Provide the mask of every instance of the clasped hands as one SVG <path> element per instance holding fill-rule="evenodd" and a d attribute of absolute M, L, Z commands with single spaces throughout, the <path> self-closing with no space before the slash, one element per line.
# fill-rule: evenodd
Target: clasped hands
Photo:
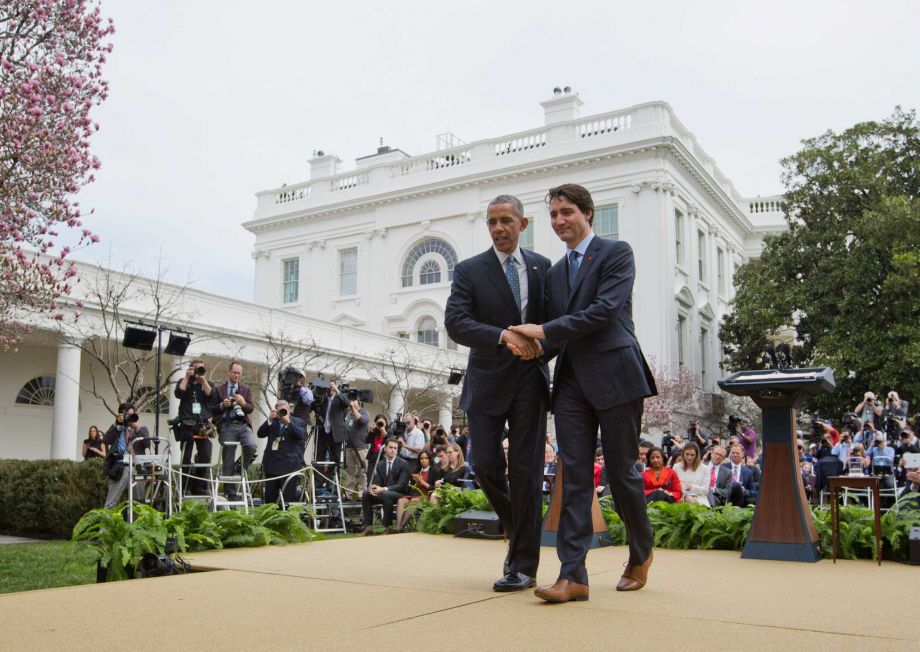
<path fill-rule="evenodd" d="M 534 324 L 524 324 L 515 326 L 510 326 L 502 333 L 501 340 L 513 354 L 525 360 L 531 360 L 540 356 L 544 350 L 540 341 L 545 338 L 543 326 Z"/>

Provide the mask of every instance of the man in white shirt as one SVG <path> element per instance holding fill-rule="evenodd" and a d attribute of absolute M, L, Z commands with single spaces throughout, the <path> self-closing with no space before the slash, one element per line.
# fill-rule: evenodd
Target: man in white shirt
<path fill-rule="evenodd" d="M 410 471 L 414 473 L 417 469 L 417 461 L 419 453 L 424 449 L 425 443 L 424 433 L 418 427 L 418 417 L 408 413 L 403 416 L 403 421 L 406 425 L 406 430 L 404 435 L 398 438 L 398 441 L 401 446 L 400 454 L 410 465 Z"/>

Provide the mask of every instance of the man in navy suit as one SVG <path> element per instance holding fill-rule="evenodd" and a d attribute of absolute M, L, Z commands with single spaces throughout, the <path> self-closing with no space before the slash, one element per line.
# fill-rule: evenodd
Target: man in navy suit
<path fill-rule="evenodd" d="M 626 526 L 629 549 L 629 561 L 616 589 L 624 592 L 643 588 L 652 559 L 653 534 L 646 510 L 643 480 L 636 467 L 643 398 L 657 394 L 654 380 L 634 334 L 631 301 L 635 272 L 633 253 L 628 243 L 603 239 L 592 234 L 594 206 L 590 193 L 580 185 L 566 184 L 549 190 L 548 198 L 552 228 L 567 247 L 567 254 L 549 270 L 546 279 L 546 320 L 542 325 L 528 324 L 511 330 L 528 337 L 547 340 L 547 347 L 559 350 L 554 373 L 552 402 L 560 456 L 564 466 L 562 504 L 556 548 L 562 565 L 555 585 L 538 589 L 535 595 L 551 603 L 588 599 L 588 583 L 585 560 L 592 536 L 593 463 L 598 426 L 600 430 L 607 474 L 617 511 Z"/>
<path fill-rule="evenodd" d="M 519 235 L 528 225 L 521 202 L 513 196 L 499 195 L 487 206 L 487 223 L 493 247 L 456 265 L 451 293 L 446 305 L 445 325 L 452 340 L 471 349 L 459 406 L 468 414 L 475 476 L 499 517 L 510 542 L 503 577 L 492 586 L 497 591 L 519 591 L 534 586 L 539 559 L 542 466 L 544 454 L 549 378 L 546 364 L 537 360 L 543 349 L 539 343 L 512 332 L 507 327 L 541 319 L 544 296 L 543 278 L 551 262 L 541 255 L 519 248 Z M 509 428 L 508 474 L 502 446 L 503 433 L 506 422 Z"/>
<path fill-rule="evenodd" d="M 731 484 L 727 502 L 739 507 L 744 507 L 755 502 L 757 494 L 753 471 L 745 463 L 745 450 L 743 444 L 737 443 L 731 446 L 729 460 L 724 466 L 731 470 Z"/>

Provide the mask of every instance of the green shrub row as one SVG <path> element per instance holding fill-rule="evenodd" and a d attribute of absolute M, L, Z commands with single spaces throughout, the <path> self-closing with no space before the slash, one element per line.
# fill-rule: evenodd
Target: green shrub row
<path fill-rule="evenodd" d="M 238 510 L 210 512 L 205 504 L 200 502 L 187 502 L 171 517 L 165 517 L 163 513 L 143 504 L 134 504 L 134 522 L 126 521 L 127 502 L 109 509 L 94 509 L 86 513 L 73 528 L 72 539 L 75 543 L 88 547 L 93 553 L 93 560 L 106 569 L 108 580 L 126 579 L 130 574 L 129 569 L 136 568 L 145 553 L 162 554 L 168 537 L 176 537 L 179 553 L 230 547 L 249 547 L 310 541 L 322 537 L 303 524 L 303 508 L 294 507 L 286 511 L 280 510 L 276 504 L 263 505 L 248 511 Z"/>
<path fill-rule="evenodd" d="M 649 505 L 648 512 L 654 533 L 656 547 L 676 549 L 725 550 L 742 550 L 753 519 L 754 508 L 723 507 L 712 508 L 684 503 L 657 503 Z M 438 504 L 422 501 L 412 504 L 418 515 L 416 526 L 417 531 L 435 534 L 452 532 L 452 522 L 456 516 L 470 509 L 491 510 L 482 490 L 463 491 L 453 487 L 443 487 L 437 490 Z M 842 506 L 839 511 L 839 556 L 843 558 L 875 558 L 874 518 L 871 510 L 857 506 Z M 901 502 L 900 506 L 882 515 L 881 526 L 884 559 L 902 561 L 907 558 L 909 528 L 920 526 L 920 511 L 911 502 Z M 601 506 L 612 543 L 617 546 L 626 544 L 626 530 L 609 497 L 601 498 Z M 826 507 L 812 509 L 823 556 L 830 559 L 832 542 L 830 510 Z"/>
<path fill-rule="evenodd" d="M 108 486 L 100 458 L 83 462 L 65 460 L 0 460 L 0 532 L 9 534 L 68 538 L 74 526 L 87 511 L 104 504 Z"/>

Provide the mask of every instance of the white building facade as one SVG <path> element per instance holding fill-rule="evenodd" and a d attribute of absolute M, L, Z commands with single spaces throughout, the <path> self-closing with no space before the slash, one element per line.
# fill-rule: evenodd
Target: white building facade
<path fill-rule="evenodd" d="M 548 188 L 571 181 L 591 190 L 597 209 L 593 229 L 601 237 L 627 240 L 635 251 L 637 271 L 633 300 L 637 333 L 645 353 L 671 368 L 684 364 L 701 377 L 705 392 L 714 392 L 721 359 L 717 328 L 732 296 L 734 270 L 761 251 L 763 235 L 784 228 L 779 198 L 744 199 L 663 101 L 580 118 L 581 98 L 559 91 L 543 104 L 546 124 L 539 128 L 452 147 L 417 157 L 383 146 L 376 155 L 359 158 L 353 171 L 339 172 L 340 159 L 320 151 L 310 162 L 310 180 L 258 193 L 255 214 L 244 226 L 255 235 L 255 301 L 284 310 L 456 350 L 442 324 L 454 264 L 491 246 L 485 221 L 486 206 L 497 194 L 513 194 L 521 200 L 531 224 L 522 236 L 522 245 L 556 261 L 565 251 L 550 227 L 545 199 Z"/>

